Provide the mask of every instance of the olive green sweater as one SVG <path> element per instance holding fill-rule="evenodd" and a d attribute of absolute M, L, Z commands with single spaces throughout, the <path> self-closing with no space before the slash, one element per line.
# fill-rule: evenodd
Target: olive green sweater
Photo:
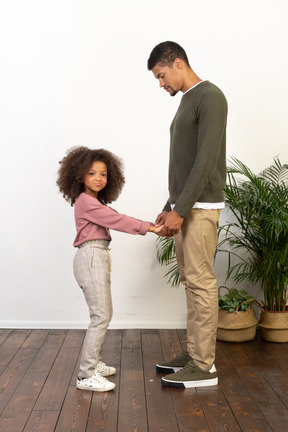
<path fill-rule="evenodd" d="M 171 211 L 171 204 L 175 204 L 174 210 L 184 217 L 192 208 L 196 202 L 203 202 L 216 203 L 224 201 L 223 191 L 226 181 L 226 138 L 227 104 L 225 97 L 220 89 L 208 81 L 204 81 L 183 95 L 178 109 L 172 122 L 170 129 L 169 196 L 169 198 L 163 210 Z"/>

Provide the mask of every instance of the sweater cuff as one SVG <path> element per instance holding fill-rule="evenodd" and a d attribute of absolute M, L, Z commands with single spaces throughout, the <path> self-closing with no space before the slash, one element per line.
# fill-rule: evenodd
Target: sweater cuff
<path fill-rule="evenodd" d="M 170 212 L 172 210 L 171 207 L 170 203 L 166 203 L 166 204 L 163 209 L 163 211 L 165 211 Z"/>
<path fill-rule="evenodd" d="M 142 235 L 146 235 L 151 225 L 151 223 L 143 221 L 141 224 L 139 234 Z"/>
<path fill-rule="evenodd" d="M 180 209 L 177 207 L 177 203 L 174 208 L 174 209 L 178 214 L 184 218 L 185 218 L 188 213 L 189 213 L 190 209 L 190 208 L 189 206 L 187 211 L 187 209 L 183 209 L 181 206 Z"/>

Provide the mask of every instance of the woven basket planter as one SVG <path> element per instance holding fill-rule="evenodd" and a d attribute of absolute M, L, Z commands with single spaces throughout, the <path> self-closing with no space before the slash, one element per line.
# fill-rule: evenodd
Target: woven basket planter
<path fill-rule="evenodd" d="M 267 311 L 262 310 L 261 313 L 259 325 L 261 333 L 261 337 L 265 340 L 271 342 L 285 343 L 288 342 L 288 311 L 279 312 L 275 312 Z"/>
<path fill-rule="evenodd" d="M 256 331 L 256 326 L 258 322 L 256 318 L 252 309 L 250 309 L 247 311 L 241 311 L 231 312 L 224 310 L 219 309 L 218 314 L 217 339 L 221 341 L 230 342 L 243 342 L 255 339 Z"/>

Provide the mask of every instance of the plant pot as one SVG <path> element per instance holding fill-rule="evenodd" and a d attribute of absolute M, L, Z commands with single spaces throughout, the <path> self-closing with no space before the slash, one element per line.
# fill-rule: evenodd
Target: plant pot
<path fill-rule="evenodd" d="M 250 309 L 247 311 L 241 311 L 231 312 L 224 310 L 219 309 L 218 314 L 217 339 L 221 341 L 230 342 L 243 342 L 255 339 L 256 331 L 256 326 L 258 322 L 256 318 L 252 309 Z"/>
<path fill-rule="evenodd" d="M 260 318 L 259 326 L 261 330 L 261 337 L 266 341 L 282 343 L 288 342 L 288 311 L 278 312 L 266 311 L 262 310 Z"/>

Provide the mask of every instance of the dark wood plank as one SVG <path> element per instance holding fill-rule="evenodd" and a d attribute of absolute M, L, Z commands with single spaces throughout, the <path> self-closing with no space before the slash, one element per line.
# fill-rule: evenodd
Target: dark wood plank
<path fill-rule="evenodd" d="M 159 332 L 160 340 L 163 353 L 162 361 L 163 359 L 168 360 L 172 358 L 177 356 L 182 350 L 181 344 L 176 330 L 164 330 L 160 329 Z M 159 361 L 162 359 L 160 358 L 157 360 Z"/>
<path fill-rule="evenodd" d="M 0 377 L 0 414 L 2 414 L 7 404 L 26 372 L 37 352 L 37 350 L 33 349 L 19 349 L 13 358 Z"/>
<path fill-rule="evenodd" d="M 42 344 L 49 333 L 49 330 L 40 330 L 36 329 L 38 330 L 32 330 L 31 332 L 22 345 L 21 348 L 39 348 Z"/>
<path fill-rule="evenodd" d="M 231 361 L 236 369 L 238 374 L 248 390 L 256 404 L 260 409 L 270 427 L 275 431 L 283 432 L 283 425 L 288 424 L 288 410 L 266 380 L 252 363 L 240 344 L 231 344 L 229 345 L 225 345 L 225 351 L 231 360 Z"/>
<path fill-rule="evenodd" d="M 6 407 L 0 419 L 0 430 L 9 432 L 22 431 L 28 419 L 40 392 L 49 373 L 61 346 L 63 342 L 64 337 L 60 335 L 56 336 L 51 335 L 47 337 L 28 369 Z"/>
<path fill-rule="evenodd" d="M 197 389 L 197 393 L 199 397 L 201 404 L 203 410 L 211 431 L 216 432 L 242 432 L 225 397 L 222 391 L 217 387 L 211 388 L 201 388 Z"/>
<path fill-rule="evenodd" d="M 50 335 L 67 335 L 69 333 L 69 329 L 51 329 L 49 332 Z"/>
<path fill-rule="evenodd" d="M 118 409 L 119 404 L 120 382 L 120 375 L 118 372 L 115 376 L 107 378 L 111 381 L 116 383 L 116 387 L 114 390 L 107 392 L 103 393 L 99 392 L 94 392 L 93 394 L 89 417 L 86 432 L 121 432 L 117 425 L 118 421 Z"/>
<path fill-rule="evenodd" d="M 76 329 L 73 330 L 69 330 L 65 338 L 63 345 L 63 349 L 77 349 L 78 353 L 82 345 L 86 332 L 85 330 Z"/>
<path fill-rule="evenodd" d="M 159 330 L 157 329 L 152 329 L 146 328 L 148 329 L 140 329 L 141 335 L 144 334 L 155 334 L 159 335 Z"/>
<path fill-rule="evenodd" d="M 258 407 L 245 385 L 245 379 L 243 382 L 237 372 L 237 369 L 230 360 L 228 355 L 225 354 L 225 346 L 228 351 L 231 344 L 217 341 L 216 358 L 216 363 L 219 385 L 228 402 L 239 425 L 244 432 L 271 432 L 271 428 L 262 413 L 260 407 Z"/>
<path fill-rule="evenodd" d="M 82 391 L 77 389 L 72 385 L 68 390 L 60 416 L 56 426 L 55 432 L 63 432 L 65 431 L 82 432 L 86 430 L 87 418 L 88 420 L 92 396 L 92 392 L 88 391 Z"/>
<path fill-rule="evenodd" d="M 103 362 L 107 364 L 107 365 L 111 365 L 117 368 L 117 365 L 120 365 L 121 361 L 121 352 L 122 346 L 123 330 L 111 330 L 109 329 L 106 334 L 106 336 L 103 344 L 101 353 Z"/>
<path fill-rule="evenodd" d="M 70 330 L 67 335 L 55 362 L 52 369 L 40 394 L 35 406 L 35 411 L 48 411 L 50 410 L 59 411 L 63 403 L 72 376 L 82 343 L 84 334 L 81 330 Z"/>
<path fill-rule="evenodd" d="M 286 353 L 286 357 L 288 354 L 288 343 L 281 343 L 281 345 L 283 349 Z"/>
<path fill-rule="evenodd" d="M 1 354 L 3 356 L 4 354 L 5 347 L 1 347 L 1 346 L 7 339 L 12 333 L 14 331 L 11 329 L 0 329 L 0 351 L 1 349 L 0 360 L 1 359 Z M 2 357 L 2 360 L 1 360 L 0 361 L 0 363 L 3 362 L 0 365 L 0 375 L 3 372 L 9 360 L 4 360 L 4 357 Z M 12 357 L 8 355 L 8 359 Z M 3 349 L 3 353 L 2 351 Z M 7 347 L 6 348 L 7 350 Z M 7 353 L 6 354 L 7 356 Z"/>
<path fill-rule="evenodd" d="M 217 369 L 218 377 L 218 382 L 221 389 L 225 395 L 226 399 L 235 399 L 239 400 L 244 403 L 253 403 L 251 396 L 248 391 L 238 374 L 236 369 L 230 359 L 228 354 L 225 353 L 225 347 L 226 343 L 217 341 L 216 348 L 216 355 L 215 364 Z"/>
<path fill-rule="evenodd" d="M 0 329 L 0 346 L 2 345 L 4 341 L 8 338 L 13 331 L 12 329 Z"/>
<path fill-rule="evenodd" d="M 23 343 L 28 336 L 30 334 L 31 330 L 14 330 L 2 344 L 1 346 L 0 355 L 0 365 L 4 365 L 6 366 L 11 360 Z"/>
<path fill-rule="evenodd" d="M 140 349 L 141 347 L 141 341 L 140 330 L 138 329 L 126 329 L 128 330 L 123 330 L 123 336 L 122 345 L 122 349 Z"/>
<path fill-rule="evenodd" d="M 78 356 L 78 357 L 76 361 L 74 369 L 70 382 L 69 386 L 76 386 L 76 383 L 79 372 L 81 356 L 82 354 L 82 345 L 81 347 Z"/>
<path fill-rule="evenodd" d="M 173 401 L 175 414 L 178 424 L 180 432 L 189 432 L 191 431 L 196 432 L 209 431 L 209 427 L 198 395 L 196 389 L 190 388 L 192 389 L 170 389 Z"/>
<path fill-rule="evenodd" d="M 270 348 L 274 349 L 271 347 L 271 343 L 262 343 L 256 340 L 253 345 L 251 343 L 247 343 L 242 345 L 243 349 L 253 364 L 267 381 L 287 408 L 288 408 L 288 377 L 279 365 L 280 364 L 276 361 L 271 362 L 271 352 Z M 273 353 L 274 357 L 275 359 L 275 353 Z M 286 360 L 286 366 L 287 364 L 287 358 Z"/>
<path fill-rule="evenodd" d="M 235 417 L 240 427 L 242 432 L 271 432 L 273 431 L 263 415 L 260 408 L 255 403 L 247 404 L 243 403 L 238 400 L 230 400 L 229 403 Z"/>
<path fill-rule="evenodd" d="M 276 343 L 268 342 L 261 340 L 257 339 L 251 344 L 251 348 L 259 351 L 260 358 L 262 350 L 267 360 L 266 366 L 264 365 L 265 370 L 269 373 L 270 369 L 270 365 L 272 366 L 271 370 L 275 370 L 274 365 L 281 370 L 288 376 L 288 361 L 287 363 L 288 354 L 286 348 L 288 344 L 284 343 Z M 273 364 L 271 365 L 271 361 Z"/>
<path fill-rule="evenodd" d="M 22 432 L 54 432 L 57 421 L 59 414 L 59 412 L 55 411 L 33 411 L 25 428 Z M 19 432 L 21 431 L 16 431 Z"/>
<path fill-rule="evenodd" d="M 187 330 L 185 329 L 177 329 L 177 333 L 182 349 L 182 351 L 186 351 L 187 349 Z"/>
<path fill-rule="evenodd" d="M 155 431 L 171 432 L 175 432 L 179 431 L 172 401 L 171 393 L 168 389 L 161 386 L 161 379 L 162 375 L 157 373 L 155 364 L 163 358 L 159 334 L 148 334 L 144 332 L 142 334 L 142 349 L 145 387 L 149 432 Z"/>
<path fill-rule="evenodd" d="M 131 432 L 135 431 L 148 432 L 147 423 L 147 417 L 145 395 L 144 391 L 142 359 L 141 350 L 137 349 L 122 349 L 121 368 L 121 390 L 119 400 L 119 407 L 118 430 L 123 431 Z"/>

